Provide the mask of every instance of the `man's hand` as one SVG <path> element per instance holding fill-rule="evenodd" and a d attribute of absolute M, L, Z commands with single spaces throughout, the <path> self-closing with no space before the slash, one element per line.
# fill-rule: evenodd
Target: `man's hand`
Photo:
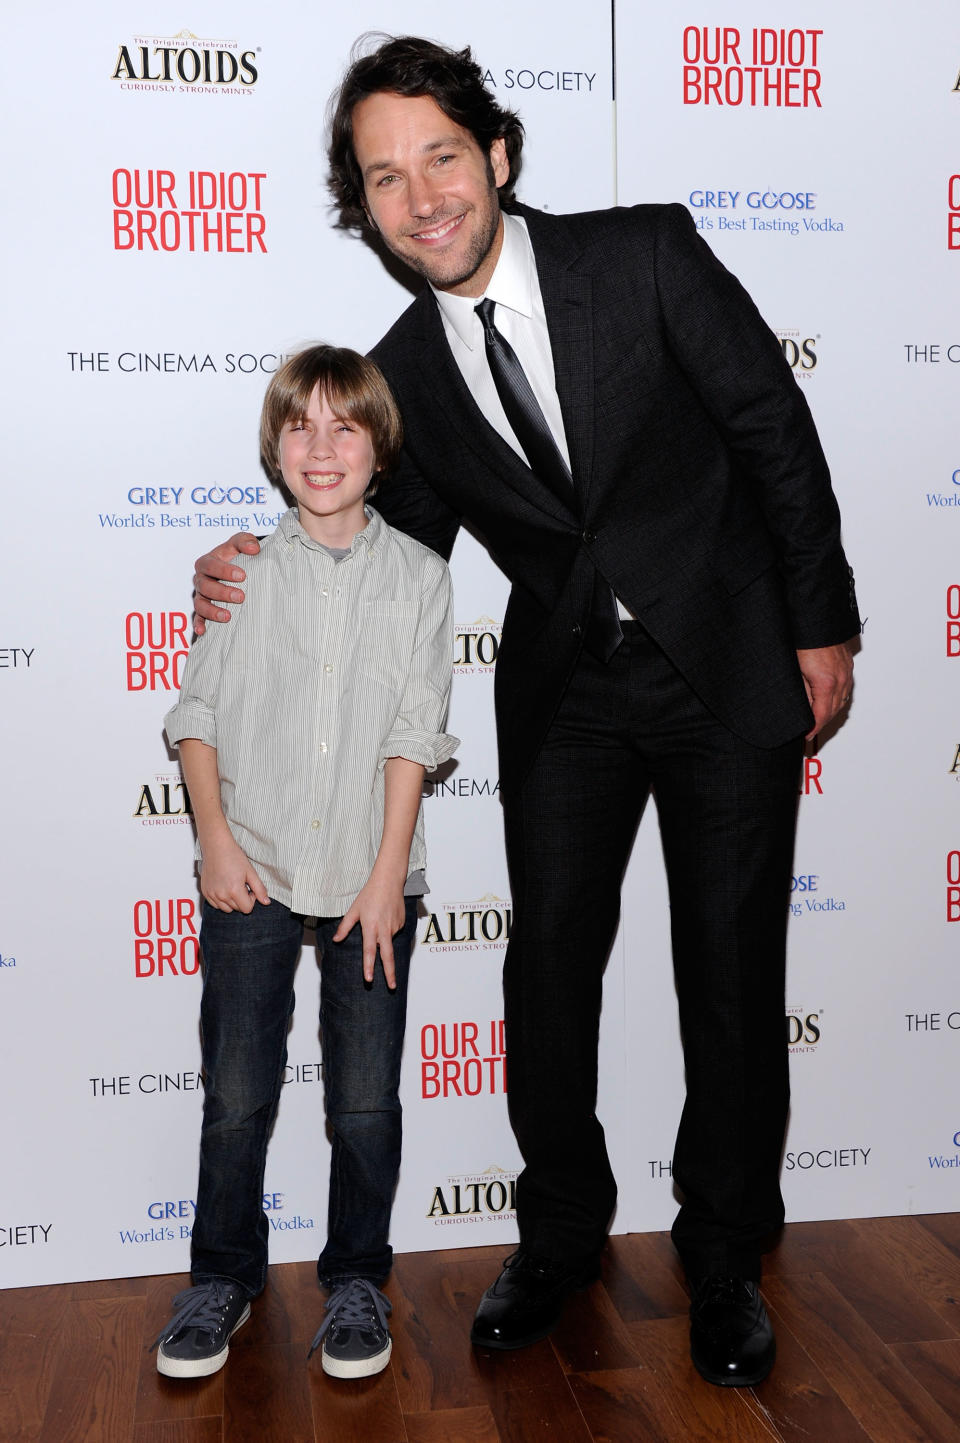
<path fill-rule="evenodd" d="M 367 983 L 373 983 L 378 946 L 387 986 L 393 991 L 396 986 L 393 936 L 402 929 L 405 919 L 405 908 L 402 888 L 379 880 L 372 873 L 370 878 L 342 919 L 333 937 L 334 942 L 342 942 L 359 921 L 362 933 L 363 976 Z"/>
<path fill-rule="evenodd" d="M 806 734 L 809 741 L 849 703 L 853 684 L 853 658 L 848 644 L 844 643 L 821 648 L 798 650 L 797 655 L 809 702 L 814 715 L 814 727 Z"/>
<path fill-rule="evenodd" d="M 230 837 L 223 841 L 205 847 L 200 877 L 201 893 L 210 904 L 221 911 L 251 913 L 256 900 L 267 906 L 270 900 L 260 877 L 239 845 Z"/>
<path fill-rule="evenodd" d="M 230 621 L 230 612 L 216 606 L 216 602 L 243 602 L 244 592 L 223 583 L 241 582 L 246 579 L 246 571 L 230 564 L 235 556 L 241 553 L 256 555 L 261 547 L 254 536 L 246 532 L 237 534 L 197 560 L 194 581 L 195 595 L 194 630 L 198 636 L 203 634 L 206 620 L 225 622 Z"/>

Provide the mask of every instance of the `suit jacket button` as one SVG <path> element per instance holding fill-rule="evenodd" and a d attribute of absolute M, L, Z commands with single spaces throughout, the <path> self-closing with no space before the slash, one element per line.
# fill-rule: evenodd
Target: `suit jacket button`
<path fill-rule="evenodd" d="M 585 543 L 590 544 L 594 543 L 597 539 L 596 532 L 589 530 L 585 530 L 582 534 L 582 539 Z"/>
<path fill-rule="evenodd" d="M 572 633 L 575 637 L 579 637 L 582 633 L 582 628 L 580 624 L 575 624 L 572 628 Z"/>

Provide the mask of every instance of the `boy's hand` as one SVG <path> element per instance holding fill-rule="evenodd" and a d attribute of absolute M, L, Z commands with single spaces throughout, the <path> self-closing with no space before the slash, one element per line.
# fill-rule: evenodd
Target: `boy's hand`
<path fill-rule="evenodd" d="M 216 602 L 243 602 L 245 593 L 221 582 L 242 582 L 247 578 L 243 569 L 231 565 L 233 558 L 240 553 L 255 555 L 260 551 L 259 542 L 250 533 L 238 533 L 197 560 L 194 578 L 195 595 L 194 630 L 198 636 L 203 634 L 206 620 L 229 621 L 231 613 L 216 606 Z"/>
<path fill-rule="evenodd" d="M 378 946 L 387 986 L 392 990 L 397 986 L 393 948 L 393 937 L 404 926 L 405 910 L 402 886 L 381 881 L 372 875 L 342 919 L 333 937 L 334 942 L 342 942 L 359 921 L 362 933 L 363 977 L 367 983 L 373 983 Z"/>
<path fill-rule="evenodd" d="M 225 912 L 239 911 L 250 914 L 256 901 L 268 906 L 270 900 L 260 877 L 239 845 L 231 838 L 205 848 L 200 877 L 200 885 L 203 896 L 214 907 Z"/>

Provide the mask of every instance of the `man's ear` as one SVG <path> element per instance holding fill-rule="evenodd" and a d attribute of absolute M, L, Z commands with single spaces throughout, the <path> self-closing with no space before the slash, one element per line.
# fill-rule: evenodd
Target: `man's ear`
<path fill-rule="evenodd" d="M 508 180 L 510 168 L 506 150 L 505 140 L 501 137 L 494 140 L 490 148 L 489 155 L 490 164 L 497 188 L 501 187 Z"/>

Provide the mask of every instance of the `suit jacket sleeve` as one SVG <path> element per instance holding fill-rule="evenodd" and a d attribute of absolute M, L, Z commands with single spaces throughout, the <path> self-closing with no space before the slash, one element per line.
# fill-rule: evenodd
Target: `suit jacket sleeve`
<path fill-rule="evenodd" d="M 776 548 L 796 648 L 825 646 L 845 641 L 861 629 L 851 574 L 840 542 L 840 519 L 827 464 L 806 402 L 774 336 L 760 316 L 749 295 L 702 241 L 686 208 L 676 205 L 662 207 L 655 248 L 655 278 L 668 346 L 730 449 L 739 476 L 752 488 Z"/>

